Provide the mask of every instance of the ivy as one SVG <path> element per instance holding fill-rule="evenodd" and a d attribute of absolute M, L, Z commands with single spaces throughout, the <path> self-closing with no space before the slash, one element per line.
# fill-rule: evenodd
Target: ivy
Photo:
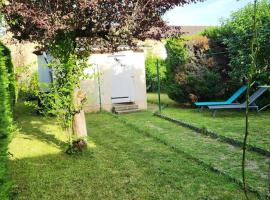
<path fill-rule="evenodd" d="M 39 94 L 41 101 L 42 109 L 40 109 L 43 114 L 56 116 L 60 124 L 64 130 L 66 130 L 69 136 L 69 145 L 72 145 L 73 135 L 76 135 L 73 130 L 73 122 L 74 116 L 82 109 L 75 106 L 74 101 L 74 93 L 75 89 L 80 88 L 80 81 L 85 77 L 84 70 L 85 68 L 89 67 L 86 56 L 81 56 L 76 47 L 75 43 L 75 39 L 71 33 L 61 33 L 55 39 L 52 43 L 48 44 L 49 53 L 54 59 L 48 63 L 53 72 L 53 81 L 51 85 L 49 85 L 50 91 L 49 93 L 41 93 Z"/>

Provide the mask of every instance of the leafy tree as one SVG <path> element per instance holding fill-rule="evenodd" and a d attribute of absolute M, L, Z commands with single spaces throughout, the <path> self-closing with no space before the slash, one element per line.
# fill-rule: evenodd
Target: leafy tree
<path fill-rule="evenodd" d="M 70 130 L 72 126 L 72 120 L 75 113 L 78 112 L 73 103 L 74 88 L 78 87 L 83 70 L 86 66 L 85 62 L 86 58 L 93 47 L 97 48 L 100 51 L 114 51 L 119 50 L 119 46 L 128 46 L 132 48 L 136 48 L 136 41 L 151 38 L 159 39 L 169 35 L 173 35 L 178 33 L 178 29 L 170 29 L 162 19 L 163 14 L 168 10 L 176 6 L 180 6 L 188 3 L 200 1 L 201 0 L 159 0 L 155 1 L 149 0 L 131 0 L 127 1 L 101 0 L 16 0 L 8 3 L 1 7 L 1 12 L 5 14 L 5 18 L 9 26 L 9 29 L 17 39 L 37 42 L 42 48 L 50 53 L 55 58 L 51 65 L 54 70 L 55 81 L 51 88 L 52 93 L 46 100 L 52 103 L 51 111 L 60 119 L 65 129 Z"/>
<path fill-rule="evenodd" d="M 252 62 L 250 55 L 252 51 L 250 47 L 252 45 L 253 37 L 253 15 L 254 9 L 252 4 L 250 4 L 245 7 L 235 12 L 227 19 L 223 21 L 221 27 L 212 28 L 205 31 L 203 34 L 210 38 L 213 41 L 217 42 L 221 45 L 224 45 L 227 56 L 228 54 L 229 60 L 230 70 L 228 71 L 230 79 L 237 81 L 246 75 L 249 68 Z M 254 80 L 262 84 L 270 84 L 270 52 L 269 48 L 270 42 L 269 38 L 270 36 L 270 5 L 269 1 L 265 0 L 260 0 L 257 4 L 257 22 L 258 40 L 257 42 L 259 47 L 258 49 L 256 63 L 257 61 L 257 67 L 254 72 Z"/>

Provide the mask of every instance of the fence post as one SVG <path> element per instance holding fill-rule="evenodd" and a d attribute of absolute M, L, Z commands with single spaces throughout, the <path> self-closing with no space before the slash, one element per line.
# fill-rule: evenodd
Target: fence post
<path fill-rule="evenodd" d="M 158 88 L 158 99 L 159 113 L 161 113 L 161 105 L 160 90 L 160 72 L 159 65 L 159 61 L 157 58 L 156 64 L 157 70 L 157 74 Z"/>
<path fill-rule="evenodd" d="M 100 113 L 102 110 L 102 104 L 101 89 L 100 76 L 100 72 L 99 65 L 95 65 L 97 66 L 98 77 L 98 81 L 99 95 L 99 101 Z"/>

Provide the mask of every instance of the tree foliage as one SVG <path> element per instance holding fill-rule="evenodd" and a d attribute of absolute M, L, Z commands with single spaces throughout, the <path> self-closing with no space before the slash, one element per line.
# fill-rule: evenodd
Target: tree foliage
<path fill-rule="evenodd" d="M 230 70 L 228 73 L 229 77 L 234 80 L 238 80 L 245 76 L 250 68 L 252 62 L 251 53 L 252 53 L 251 46 L 253 38 L 253 21 L 254 11 L 253 4 L 250 4 L 245 7 L 234 13 L 226 20 L 223 21 L 221 27 L 212 28 L 205 31 L 204 34 L 208 37 L 213 41 L 218 42 L 226 47 L 226 53 L 229 58 L 229 62 Z M 265 0 L 258 1 L 257 10 L 257 19 L 258 41 L 258 45 L 259 47 L 257 55 L 257 66 L 254 72 L 254 80 L 262 84 L 270 84 L 270 51 L 269 47 L 270 43 L 269 36 L 270 38 L 270 5 L 269 1 Z"/>
<path fill-rule="evenodd" d="M 167 70 L 166 89 L 168 93 L 169 97 L 179 102 L 184 102 L 193 101 L 195 96 L 202 100 L 207 100 L 219 98 L 223 96 L 226 91 L 223 90 L 224 86 L 223 78 L 219 72 L 220 62 L 212 56 L 207 54 L 210 50 L 210 45 L 209 41 L 206 37 L 200 36 L 193 36 L 191 37 L 172 38 L 167 41 L 166 48 L 168 54 L 167 61 Z M 218 82 L 219 84 L 215 84 Z"/>
<path fill-rule="evenodd" d="M 5 18 L 14 37 L 20 40 L 25 40 L 37 42 L 43 49 L 51 54 L 54 59 L 51 64 L 54 74 L 54 81 L 51 87 L 51 93 L 45 98 L 47 102 L 51 102 L 49 111 L 54 113 L 61 121 L 64 128 L 69 129 L 72 127 L 72 121 L 77 109 L 74 105 L 73 100 L 74 89 L 79 86 L 80 80 L 83 75 L 83 70 L 85 67 L 85 59 L 94 47 L 99 51 L 115 51 L 120 46 L 136 47 L 136 41 L 151 38 L 159 39 L 167 35 L 172 35 L 180 32 L 175 29 L 170 29 L 163 20 L 162 17 L 166 11 L 176 6 L 199 1 L 201 0 L 127 0 L 121 1 L 107 0 L 17 0 L 8 3 L 1 7 L 1 11 L 5 14 Z"/>
<path fill-rule="evenodd" d="M 153 38 L 158 39 L 167 35 L 175 33 L 179 31 L 169 28 L 163 20 L 162 17 L 166 12 L 174 7 L 203 0 L 126 0 L 122 1 L 108 0 L 27 0 L 17 0 L 15 1 L 10 1 L 9 4 L 4 5 L 1 10 L 5 15 L 6 20 L 14 37 L 23 40 L 37 41 L 41 44 L 45 45 L 63 32 L 73 33 L 78 43 L 85 47 L 85 44 L 98 44 L 100 48 L 113 49 L 120 45 L 128 45 L 133 46 L 136 39 L 143 40 L 147 38 Z"/>
<path fill-rule="evenodd" d="M 189 100 L 189 93 L 193 93 L 198 97 L 200 101 L 219 99 L 225 99 L 237 89 L 242 83 L 242 79 L 250 72 L 252 61 L 251 55 L 252 51 L 251 47 L 253 38 L 253 15 L 254 9 L 253 4 L 248 4 L 247 6 L 234 13 L 227 19 L 223 21 L 221 27 L 212 27 L 205 30 L 201 35 L 205 36 L 209 40 L 204 44 L 208 45 L 207 49 L 197 44 L 203 43 L 198 40 L 201 36 L 194 36 L 190 38 L 174 39 L 169 40 L 167 44 L 168 58 L 167 68 L 168 74 L 168 78 L 167 86 L 170 97 L 181 102 Z M 256 54 L 256 67 L 253 73 L 253 80 L 260 84 L 270 84 L 270 52 L 269 48 L 270 42 L 270 3 L 266 0 L 260 0 L 257 6 L 257 23 L 258 37 L 256 46 L 258 46 Z M 263 106 L 269 102 L 269 97 L 266 93 L 257 103 Z M 216 81 L 220 84 L 215 84 Z"/>

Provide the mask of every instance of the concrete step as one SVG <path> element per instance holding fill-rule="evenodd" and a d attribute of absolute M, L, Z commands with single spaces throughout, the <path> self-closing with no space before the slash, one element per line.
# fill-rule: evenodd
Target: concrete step
<path fill-rule="evenodd" d="M 117 114 L 123 114 L 137 112 L 139 111 L 138 105 L 137 105 L 133 103 L 123 103 L 121 104 L 114 104 L 113 107 L 112 111 Z"/>
<path fill-rule="evenodd" d="M 130 110 L 134 110 L 138 109 L 138 105 L 134 104 L 120 104 L 116 105 L 117 104 L 113 105 L 113 111 L 121 111 Z"/>
<path fill-rule="evenodd" d="M 141 110 L 137 109 L 132 109 L 128 110 L 116 111 L 114 112 L 117 114 L 126 114 L 131 113 L 138 112 Z"/>

